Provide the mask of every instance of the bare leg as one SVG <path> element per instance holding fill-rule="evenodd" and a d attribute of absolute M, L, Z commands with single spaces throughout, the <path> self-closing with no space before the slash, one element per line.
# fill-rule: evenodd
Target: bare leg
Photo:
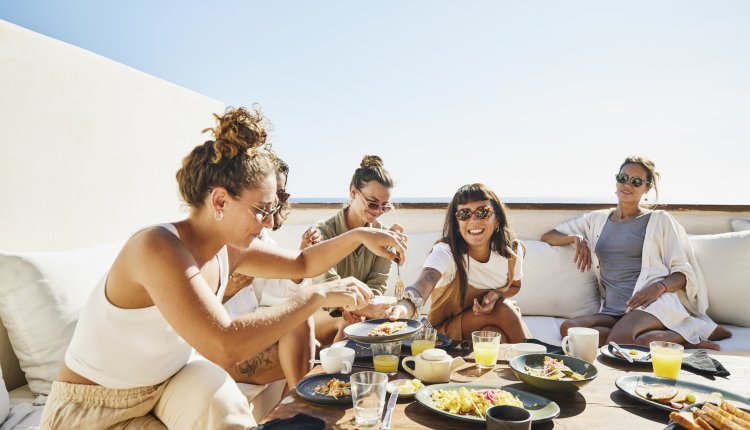
<path fill-rule="evenodd" d="M 314 341 L 314 324 L 311 317 L 307 322 L 302 324 L 280 339 L 279 344 L 279 362 L 284 375 L 287 381 L 288 388 L 293 388 L 310 370 L 310 360 L 313 356 L 315 346 Z"/>
<path fill-rule="evenodd" d="M 496 301 L 494 309 L 489 314 L 475 315 L 470 307 L 462 313 L 462 333 L 463 339 L 471 339 L 471 333 L 488 326 L 493 326 L 498 328 L 506 335 L 507 343 L 518 343 L 523 341 L 528 336 L 524 331 L 524 326 L 519 315 L 511 304 L 505 301 L 499 304 Z"/>
<path fill-rule="evenodd" d="M 567 335 L 570 328 L 577 327 L 582 327 L 593 328 L 599 332 L 599 347 L 607 344 L 611 329 L 617 322 L 620 317 L 619 317 L 598 313 L 599 314 L 580 316 L 565 320 L 561 325 L 560 332 L 563 337 Z"/>
<path fill-rule="evenodd" d="M 319 309 L 314 315 L 314 326 L 315 336 L 322 346 L 329 345 L 340 340 L 344 339 L 343 329 L 347 325 L 345 320 L 341 317 L 335 318 L 330 316 L 329 312 L 322 309 Z"/>
<path fill-rule="evenodd" d="M 622 317 L 613 328 L 608 339 L 616 342 L 636 344 L 646 346 L 652 341 L 666 341 L 681 344 L 693 348 L 706 348 L 716 350 L 720 349 L 719 345 L 709 341 L 701 341 L 696 344 L 690 344 L 679 334 L 666 328 L 659 319 L 647 312 L 637 310 L 633 310 Z"/>

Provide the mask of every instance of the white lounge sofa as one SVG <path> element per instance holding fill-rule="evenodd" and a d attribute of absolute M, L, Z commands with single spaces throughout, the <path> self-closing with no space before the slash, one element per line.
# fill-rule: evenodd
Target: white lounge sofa
<path fill-rule="evenodd" d="M 74 328 L 81 307 L 98 279 L 105 273 L 123 243 L 117 242 L 89 248 L 58 252 L 20 253 L 0 253 L 0 358 L 6 386 L 10 392 L 10 405 L 44 403 L 38 396 L 48 393 Z M 534 337 L 548 343 L 560 345 L 559 327 L 564 318 L 595 312 L 599 309 L 599 296 L 593 274 L 577 272 L 572 263 L 573 249 L 569 247 L 552 247 L 535 240 L 524 240 L 527 251 L 524 267 L 523 287 L 516 298 Z M 746 294 L 750 277 L 750 231 L 691 236 L 691 240 L 709 286 L 710 316 L 732 329 L 733 337 L 719 342 L 724 351 L 750 350 L 750 295 Z M 424 259 L 439 235 L 437 230 L 410 234 L 407 262 L 399 271 L 407 283 L 416 279 Z M 241 385 L 253 407 L 256 419 L 261 419 L 280 399 L 283 380 L 267 386 Z M 273 235 L 282 243 L 295 243 L 306 224 L 288 225 Z M 33 406 L 34 410 L 16 429 L 37 425 L 42 406 Z M 0 414 L 4 395 L 0 384 Z M 391 289 L 396 280 L 391 276 Z"/>

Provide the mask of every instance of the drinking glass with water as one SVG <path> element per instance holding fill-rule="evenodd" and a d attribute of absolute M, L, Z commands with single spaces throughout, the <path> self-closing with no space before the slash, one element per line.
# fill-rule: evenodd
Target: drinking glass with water
<path fill-rule="evenodd" d="M 384 373 L 369 371 L 355 373 L 351 376 L 350 380 L 353 404 L 355 412 L 355 420 L 358 425 L 372 425 L 378 423 L 382 414 L 385 402 L 386 386 L 389 378 Z"/>

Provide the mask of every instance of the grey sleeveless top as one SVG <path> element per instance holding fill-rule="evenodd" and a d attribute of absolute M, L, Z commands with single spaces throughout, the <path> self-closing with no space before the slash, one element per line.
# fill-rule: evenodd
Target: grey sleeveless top
<path fill-rule="evenodd" d="M 601 278 L 601 282 L 606 294 L 601 313 L 616 316 L 623 315 L 628 301 L 632 296 L 634 287 L 641 271 L 642 263 L 642 252 L 646 229 L 651 213 L 648 213 L 632 219 L 616 223 L 608 218 L 596 246 L 595 252 L 599 260 Z"/>

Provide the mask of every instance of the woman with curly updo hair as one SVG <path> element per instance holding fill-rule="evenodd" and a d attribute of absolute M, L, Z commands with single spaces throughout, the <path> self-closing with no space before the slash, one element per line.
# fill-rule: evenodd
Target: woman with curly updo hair
<path fill-rule="evenodd" d="M 339 307 L 355 312 L 366 305 L 373 295 L 365 283 L 349 278 L 305 288 L 283 304 L 232 319 L 220 302 L 231 274 L 235 271 L 250 276 L 270 278 L 305 278 L 320 274 L 362 245 L 386 259 L 403 259 L 404 250 L 398 233 L 361 227 L 335 239 L 296 252 L 254 244 L 263 228 L 272 228 L 278 207 L 275 157 L 266 144 L 266 121 L 259 111 L 229 108 L 211 131 L 215 137 L 196 147 L 184 160 L 177 174 L 180 193 L 191 209 L 186 219 L 144 228 L 129 239 L 84 306 L 58 376 L 51 389 L 42 417 L 42 429 L 75 428 L 97 429 L 120 428 L 249 428 L 255 425 L 248 402 L 228 372 L 253 359 L 258 384 L 270 377 L 262 369 L 269 361 L 278 361 L 277 343 L 292 328 L 302 325 L 320 306 Z"/>
<path fill-rule="evenodd" d="M 384 166 L 383 160 L 378 155 L 365 155 L 353 175 L 349 186 L 350 200 L 343 208 L 329 218 L 320 221 L 310 230 L 314 239 L 325 240 L 333 238 L 359 227 L 366 226 L 378 229 L 388 229 L 403 234 L 404 228 L 397 224 L 389 227 L 379 222 L 378 218 L 393 208 L 390 199 L 394 181 Z M 387 283 L 391 268 L 391 261 L 364 248 L 360 248 L 346 257 L 335 266 L 322 275 L 314 279 L 314 282 L 325 282 L 351 276 L 367 284 L 375 295 L 383 295 L 387 288 Z M 387 305 L 383 304 L 372 304 L 354 313 L 339 307 L 320 310 L 315 315 L 315 334 L 321 345 L 344 339 L 343 328 L 362 319 L 380 318 Z"/>

